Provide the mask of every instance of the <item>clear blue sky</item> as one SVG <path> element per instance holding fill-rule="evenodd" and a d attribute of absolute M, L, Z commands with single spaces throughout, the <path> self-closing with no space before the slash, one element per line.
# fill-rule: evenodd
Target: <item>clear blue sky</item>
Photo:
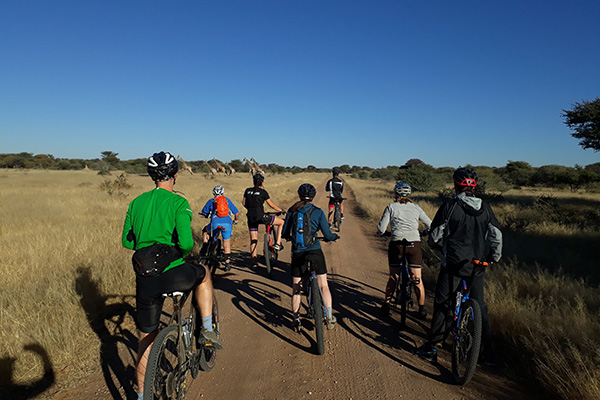
<path fill-rule="evenodd" d="M 502 166 L 509 160 L 522 160 L 537 166 L 548 164 L 584 165 L 600 161 L 600 153 L 581 149 L 559 116 L 574 103 L 600 97 L 600 1 L 364 0 L 327 1 L 307 0 L 168 1 L 138 0 L 0 0 L 0 153 L 30 152 L 64 158 L 99 158 L 102 151 L 115 151 L 122 160 L 145 157 L 156 151 L 167 150 L 188 160 L 256 158 L 259 163 L 328 167 L 341 164 L 373 166 L 401 165 L 413 157 L 438 167 L 468 164 Z"/>

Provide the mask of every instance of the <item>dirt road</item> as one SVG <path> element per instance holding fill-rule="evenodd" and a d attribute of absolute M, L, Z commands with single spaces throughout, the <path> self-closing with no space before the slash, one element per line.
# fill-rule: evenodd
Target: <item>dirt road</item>
<path fill-rule="evenodd" d="M 431 318 L 424 323 L 410 317 L 408 330 L 400 336 L 394 334 L 392 325 L 377 318 L 387 276 L 386 242 L 372 235 L 376 228 L 359 217 L 352 196 L 349 192 L 340 241 L 323 244 L 338 325 L 333 331 L 326 331 L 326 354 L 317 356 L 313 332 L 305 329 L 302 335 L 290 330 L 290 245 L 286 246 L 271 279 L 267 278 L 263 264 L 257 273 L 244 263 L 234 266 L 230 273 L 219 272 L 214 284 L 219 303 L 225 349 L 219 352 L 217 365 L 213 371 L 201 373 L 191 384 L 187 399 L 197 399 L 406 399 L 533 399 L 523 388 L 502 376 L 506 371 L 501 368 L 495 371 L 479 367 L 471 383 L 463 388 L 451 384 L 450 356 L 447 351 L 440 352 L 439 366 L 426 362 L 411 353 L 422 342 Z M 85 397 L 57 393 L 54 399 L 81 398 L 131 398 L 132 388 L 107 389 L 109 379 L 104 376 L 91 381 Z M 238 226 L 236 238 L 243 251 L 248 249 L 246 227 Z M 314 202 L 326 211 L 327 203 L 321 190 Z M 120 350 L 123 364 L 131 363 L 131 353 Z M 131 366 L 122 371 L 132 372 Z M 400 315 L 392 314 L 396 321 Z"/>

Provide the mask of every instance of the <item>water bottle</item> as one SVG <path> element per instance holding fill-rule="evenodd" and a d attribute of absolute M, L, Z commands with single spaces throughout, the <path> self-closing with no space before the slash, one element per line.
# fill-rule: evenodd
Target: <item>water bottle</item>
<path fill-rule="evenodd" d="M 191 327 L 187 320 L 184 317 L 182 320 L 182 332 L 185 346 L 190 348 L 191 344 Z"/>

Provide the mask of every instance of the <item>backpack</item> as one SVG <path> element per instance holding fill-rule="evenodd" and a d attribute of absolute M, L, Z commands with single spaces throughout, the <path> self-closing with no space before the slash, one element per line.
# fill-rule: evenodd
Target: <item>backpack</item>
<path fill-rule="evenodd" d="M 229 212 L 229 207 L 228 202 L 225 196 L 221 195 L 216 197 L 215 196 L 214 202 L 215 208 L 215 212 L 217 217 L 225 217 L 229 216 L 230 210 Z"/>
<path fill-rule="evenodd" d="M 295 211 L 291 218 L 292 227 L 291 225 L 290 235 L 292 242 L 297 249 L 303 250 L 313 245 L 316 241 L 316 232 L 312 232 L 311 223 L 311 216 L 316 207 L 311 206 L 308 212 L 305 213 L 298 210 Z"/>

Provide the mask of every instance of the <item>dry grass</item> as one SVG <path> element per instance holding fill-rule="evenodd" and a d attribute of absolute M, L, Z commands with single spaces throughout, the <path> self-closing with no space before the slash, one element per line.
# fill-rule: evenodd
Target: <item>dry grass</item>
<path fill-rule="evenodd" d="M 2 384 L 23 383 L 42 375 L 43 371 L 39 355 L 24 350 L 26 345 L 37 344 L 48 354 L 55 371 L 84 362 L 98 359 L 100 342 L 97 333 L 105 329 L 103 313 L 111 301 L 135 294 L 134 279 L 130 259 L 132 252 L 121 247 L 121 232 L 128 203 L 137 195 L 152 188 L 153 184 L 148 177 L 131 175 L 119 181 L 118 174 L 104 177 L 91 172 L 77 171 L 4 170 L 0 175 L 3 189 L 0 193 L 3 215 L 0 221 L 0 252 L 3 256 L 0 271 L 2 278 L 0 285 L 0 361 L 2 365 Z M 225 186 L 227 195 L 242 210 L 241 201 L 244 189 L 252 185 L 248 174 L 213 177 L 183 174 L 178 179 L 175 189 L 183 192 L 196 213 L 212 195 L 212 188 L 219 183 Z M 320 187 L 326 178 L 325 174 L 267 175 L 265 185 L 275 203 L 281 207 L 290 206 L 296 196 L 296 188 L 306 180 Z M 194 234 L 198 235 L 206 220 L 199 217 L 192 222 Z M 245 226 L 245 212 L 241 211 L 241 226 Z M 234 235 L 246 235 L 245 230 L 236 229 Z"/>
<path fill-rule="evenodd" d="M 486 297 L 492 321 L 492 327 L 501 353 L 517 376 L 534 379 L 550 393 L 556 393 L 566 399 L 600 399 L 600 352 L 597 347 L 600 336 L 600 292 L 597 285 L 590 285 L 587 278 L 596 274 L 594 251 L 600 238 L 597 226 L 592 225 L 568 226 L 558 220 L 550 221 L 552 210 L 560 207 L 558 216 L 569 222 L 565 216 L 570 208 L 576 208 L 578 213 L 591 212 L 586 218 L 593 218 L 600 196 L 553 191 L 549 193 L 538 190 L 523 190 L 504 194 L 508 201 L 493 205 L 497 217 L 504 222 L 519 217 L 528 223 L 523 232 L 516 233 L 504 228 L 505 252 L 513 255 L 490 271 L 486 280 Z M 375 222 L 391 199 L 392 183 L 382 181 L 367 181 L 345 178 L 368 218 Z M 565 261 L 559 264 L 566 271 L 578 271 L 579 278 L 564 275 L 560 269 L 542 268 L 537 262 L 521 260 L 531 254 L 551 254 L 550 263 L 558 261 L 557 247 Z M 436 194 L 415 195 L 415 203 L 419 204 L 431 218 L 440 204 Z M 597 244 L 585 250 L 575 246 L 577 242 Z M 549 207 L 539 200 L 555 202 Z M 430 275 L 433 271 L 425 269 L 424 276 Z M 589 263 L 582 268 L 583 258 Z M 517 247 L 515 252 L 509 247 Z"/>

